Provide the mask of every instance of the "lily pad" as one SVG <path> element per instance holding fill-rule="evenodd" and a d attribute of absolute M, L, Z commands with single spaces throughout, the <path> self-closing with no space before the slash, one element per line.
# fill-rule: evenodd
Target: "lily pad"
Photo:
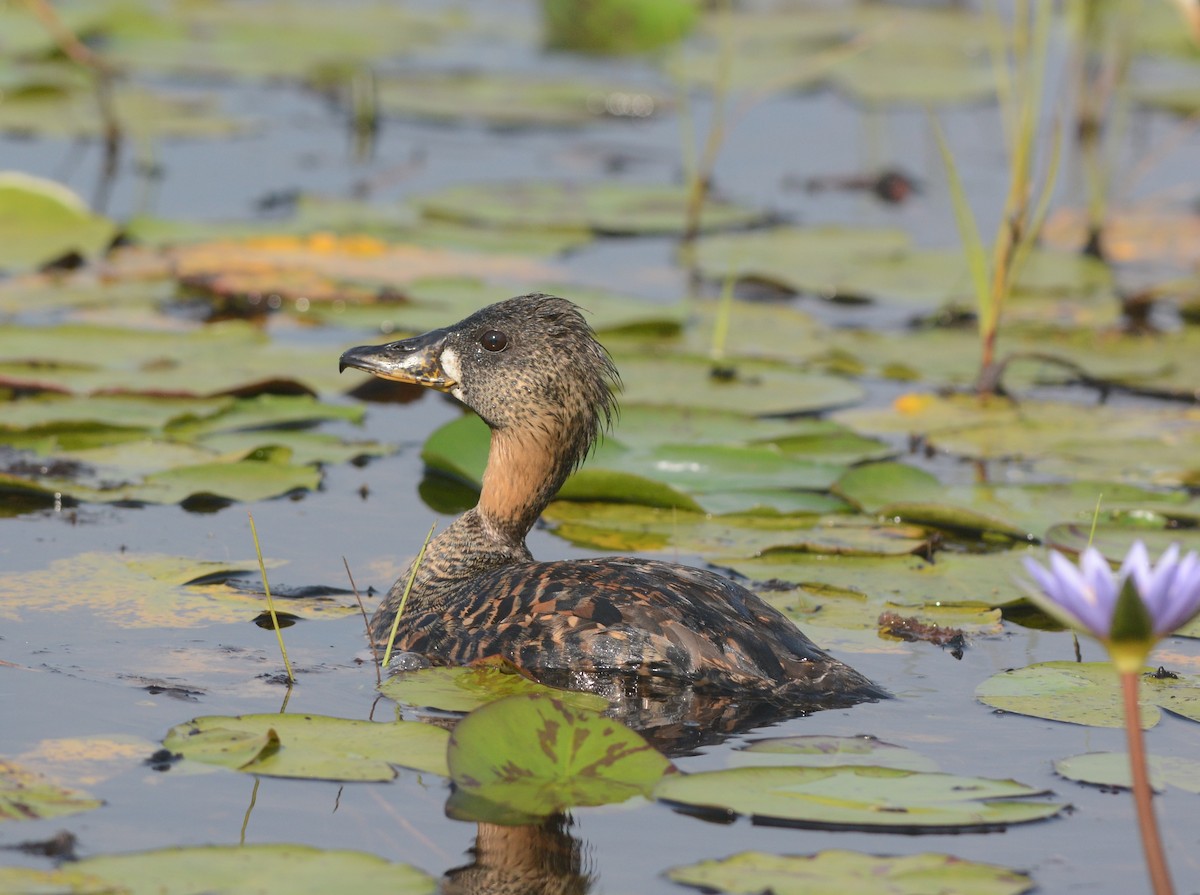
<path fill-rule="evenodd" d="M 546 816 L 572 807 L 622 802 L 635 795 L 648 795 L 655 783 L 673 767 L 668 760 L 652 748 L 641 736 L 610 718 L 568 706 L 557 698 L 544 695 L 518 695 L 495 701 L 473 711 L 454 728 L 447 752 L 447 761 L 457 790 L 476 803 L 486 803 L 526 815 Z"/>
<path fill-rule="evenodd" d="M 1115 671 L 1108 663 L 1079 663 L 1056 661 L 1040 663 L 996 674 L 976 687 L 976 698 L 988 705 L 1013 713 L 1090 726 L 1118 728 L 1125 724 L 1121 695 Z M 1160 707 L 1192 720 L 1200 720 L 1200 676 L 1190 675 L 1161 676 L 1149 672 L 1143 675 L 1139 694 L 1141 727 L 1152 728 L 1160 719 Z"/>
<path fill-rule="evenodd" d="M 543 515 L 557 535 L 573 543 L 608 550 L 680 550 L 725 558 L 756 556 L 771 550 L 802 551 L 815 554 L 864 555 L 890 555 L 915 553 L 929 546 L 926 531 L 913 526 L 877 524 L 863 518 L 796 516 L 757 513 L 716 516 L 656 507 L 557 501 Z"/>
<path fill-rule="evenodd" d="M 1142 541 L 1153 556 L 1157 556 L 1174 543 L 1184 550 L 1200 550 L 1200 531 L 1185 524 L 1181 526 L 1171 514 L 1173 508 L 1163 508 L 1165 512 L 1146 511 L 1140 512 L 1109 512 L 1102 514 L 1093 531 L 1090 523 L 1083 522 L 1054 525 L 1046 534 L 1046 545 L 1061 552 L 1077 555 L 1089 546 L 1093 546 L 1111 561 L 1120 564 L 1136 539 Z M 1183 518 L 1189 522 L 1195 521 L 1194 515 L 1185 514 Z"/>
<path fill-rule="evenodd" d="M 857 403 L 864 395 L 861 386 L 845 378 L 802 372 L 788 367 L 750 362 L 736 364 L 736 375 L 730 378 L 712 376 L 712 362 L 682 358 L 651 360 L 618 355 L 614 358 L 624 382 L 622 405 L 668 406 L 704 410 L 730 411 L 763 416 L 795 414 L 824 410 Z"/>
<path fill-rule="evenodd" d="M 751 767 L 666 777 L 655 788 L 654 798 L 696 813 L 726 816 L 749 814 L 756 822 L 823 829 L 887 830 L 906 833 L 981 832 L 1052 817 L 1065 807 L 1059 804 L 1027 800 L 1045 793 L 1012 780 L 998 780 L 866 766 L 842 766 L 827 768 L 791 767 Z"/>
<path fill-rule="evenodd" d="M 484 72 L 425 73 L 381 78 L 378 85 L 380 107 L 385 113 L 443 121 L 476 120 L 495 126 L 514 127 L 582 125 L 603 117 L 648 118 L 657 114 L 670 103 L 663 95 L 641 88 L 559 78 L 554 79 L 494 71 Z"/>
<path fill-rule="evenodd" d="M 1034 883 L 1028 874 L 996 865 L 964 860 L 947 854 L 925 853 L 896 857 L 880 856 L 845 850 L 826 850 L 808 856 L 781 856 L 758 852 L 742 852 L 721 860 L 708 860 L 668 870 L 666 875 L 674 881 L 710 892 L 718 891 L 732 895 L 809 895 L 816 892 L 852 891 L 858 895 L 925 895 L 932 892 L 953 892 L 957 895 L 1019 895 L 1034 888 Z"/>
<path fill-rule="evenodd" d="M 532 181 L 456 186 L 423 197 L 419 203 L 427 215 L 486 227 L 515 228 L 525 227 L 587 229 L 598 233 L 638 235 L 681 233 L 685 226 L 687 191 L 684 187 L 618 183 L 584 184 Z M 704 231 L 748 226 L 765 220 L 766 213 L 715 199 L 705 203 L 700 224 Z"/>
<path fill-rule="evenodd" d="M 264 600 L 224 583 L 227 579 L 247 575 L 259 576 L 257 561 L 253 557 L 240 564 L 221 563 L 159 554 L 86 552 L 55 561 L 45 568 L 24 572 L 9 572 L 0 579 L 0 618 L 17 619 L 32 611 L 47 612 L 94 613 L 114 625 L 135 628 L 183 628 L 251 620 L 264 606 Z M 351 598 L 338 603 L 330 597 L 306 600 L 303 609 L 290 607 L 306 616 L 341 616 L 357 610 Z"/>
<path fill-rule="evenodd" d="M 443 775 L 447 774 L 445 753 L 448 735 L 443 729 L 418 722 L 379 723 L 311 715 L 261 714 L 256 715 L 200 717 L 172 728 L 164 740 L 164 748 L 189 759 L 258 775 L 291 778 L 369 781 L 384 781 L 394 779 L 397 766 Z"/>
<path fill-rule="evenodd" d="M 927 601 L 942 606 L 980 605 L 1002 607 L 1025 601 L 1025 593 L 1018 581 L 1022 556 L 1042 557 L 1031 549 L 1017 549 L 1012 551 L 977 554 L 938 552 L 933 561 L 914 556 L 894 557 L 863 557 L 857 556 L 817 557 L 780 551 L 752 559 L 740 559 L 721 562 L 738 573 L 756 581 L 781 580 L 799 585 L 819 597 L 823 593 L 842 591 L 875 600 L 884 600 L 896 606 L 913 606 Z"/>
<path fill-rule="evenodd" d="M 0 758 L 0 822 L 8 820 L 34 820 L 64 816 L 94 809 L 104 803 L 84 793 L 57 786 L 38 775 L 12 762 Z"/>
<path fill-rule="evenodd" d="M 702 507 L 712 509 L 717 500 L 709 501 L 709 495 L 755 493 L 748 505 L 789 509 L 788 495 L 801 490 L 816 491 L 830 486 L 841 472 L 841 466 L 809 461 L 769 446 L 666 445 L 640 450 L 626 450 L 614 439 L 608 439 L 582 469 L 568 480 L 558 494 L 561 499 L 576 501 L 609 501 L 700 512 Z M 485 423 L 472 415 L 447 424 L 435 431 L 423 447 L 422 458 L 428 467 L 479 487 L 486 462 L 490 436 Z M 822 510 L 836 508 L 837 501 L 821 500 L 817 505 Z"/>
<path fill-rule="evenodd" d="M 1127 789 L 1132 787 L 1129 753 L 1091 752 L 1054 761 L 1054 769 L 1057 774 L 1071 780 L 1094 785 Z M 1156 791 L 1163 791 L 1168 784 L 1192 793 L 1200 793 L 1200 761 L 1179 756 L 1167 756 L 1149 755 L 1147 759 L 1151 784 Z"/>
<path fill-rule="evenodd" d="M 507 287 L 472 277 L 431 277 L 414 281 L 403 288 L 406 301 L 345 310 L 328 318 L 345 325 L 349 321 L 366 322 L 385 331 L 418 333 L 445 326 L 512 292 L 543 292 L 567 297 L 581 307 L 590 325 L 606 342 L 608 334 L 631 334 L 635 337 L 644 332 L 668 335 L 678 332 L 685 318 L 682 304 L 663 304 L 607 290 L 544 280 L 525 281 Z"/>
<path fill-rule="evenodd" d="M 438 890 L 436 880 L 416 868 L 366 853 L 289 844 L 253 844 L 238 846 L 203 846 L 118 855 L 104 855 L 88 858 L 73 865 L 75 871 L 108 882 L 107 892 L 119 892 L 131 895 L 189 895 L 200 891 L 217 895 L 264 895 L 268 893 L 293 893 L 301 895 L 340 891 L 349 879 L 364 890 L 384 891 L 398 895 L 431 895 Z"/>
<path fill-rule="evenodd" d="M 75 251 L 84 257 L 96 255 L 110 242 L 116 231 L 115 225 L 108 220 L 93 214 L 76 194 L 56 182 L 13 171 L 0 171 L 0 269 L 18 269 L 36 266 Z M 0 109 L 0 119 L 8 106 L 7 102 Z"/>
<path fill-rule="evenodd" d="M 537 683 L 524 677 L 513 668 L 498 667 L 490 664 L 478 664 L 471 667 L 434 667 L 391 675 L 379 688 L 384 695 L 399 702 L 420 708 L 430 708 L 453 712 L 469 712 L 481 706 L 509 696 L 535 693 L 552 696 L 567 707 L 601 712 L 608 707 L 608 701 L 597 694 L 560 690 Z"/>
<path fill-rule="evenodd" d="M 936 762 L 912 750 L 879 740 L 871 736 L 848 737 L 821 735 L 802 736 L 776 737 L 753 740 L 746 747 L 731 753 L 731 763 L 738 765 L 780 765 L 814 767 L 866 765 L 916 771 L 936 771 Z"/>

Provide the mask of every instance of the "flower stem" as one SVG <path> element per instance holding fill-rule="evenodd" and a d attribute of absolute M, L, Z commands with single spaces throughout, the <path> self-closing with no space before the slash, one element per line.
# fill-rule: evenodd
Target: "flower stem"
<path fill-rule="evenodd" d="M 1133 789 L 1140 833 L 1154 895 L 1173 895 L 1173 889 L 1152 803 L 1152 795 L 1140 719 L 1138 692 L 1140 671 L 1122 671 L 1120 675 L 1124 704 L 1128 748 L 1130 759 Z"/>

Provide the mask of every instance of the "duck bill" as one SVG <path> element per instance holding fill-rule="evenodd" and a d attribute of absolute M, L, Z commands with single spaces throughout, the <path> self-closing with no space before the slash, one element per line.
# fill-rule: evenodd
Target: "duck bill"
<path fill-rule="evenodd" d="M 435 330 L 423 335 L 377 346 L 360 346 L 349 349 L 340 356 L 339 372 L 352 367 L 382 379 L 422 385 L 441 391 L 449 391 L 458 384 L 446 371 L 442 362 L 442 351 L 446 347 L 446 330 Z"/>

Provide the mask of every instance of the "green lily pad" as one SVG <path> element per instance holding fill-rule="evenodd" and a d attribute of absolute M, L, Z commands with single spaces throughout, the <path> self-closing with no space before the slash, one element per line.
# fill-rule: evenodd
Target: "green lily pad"
<path fill-rule="evenodd" d="M 794 489 L 821 490 L 834 482 L 843 467 L 805 460 L 768 446 L 752 447 L 713 445 L 665 445 L 638 451 L 626 450 L 610 438 L 560 490 L 559 498 L 575 501 L 612 501 L 700 512 L 702 506 L 712 509 L 708 494 L 756 492 L 749 505 L 788 510 L 788 495 Z M 426 466 L 479 487 L 486 462 L 490 435 L 485 423 L 471 415 L 442 426 L 431 435 L 421 451 Z M 825 510 L 838 504 L 822 499 L 817 506 Z"/>
<path fill-rule="evenodd" d="M 608 707 L 608 701 L 599 695 L 555 689 L 529 680 L 513 669 L 484 664 L 470 667 L 434 667 L 391 675 L 379 688 L 385 696 L 402 703 L 420 708 L 430 708 L 453 712 L 469 712 L 481 706 L 509 696 L 535 693 L 552 696 L 568 707 L 601 712 Z"/>
<path fill-rule="evenodd" d="M 624 382 L 622 405 L 668 406 L 768 416 L 805 413 L 858 403 L 864 393 L 860 386 L 844 378 L 802 372 L 786 367 L 748 362 L 737 364 L 737 375 L 732 379 L 714 378 L 711 374 L 713 364 L 703 361 L 680 358 L 669 361 L 617 356 L 615 360 Z"/>
<path fill-rule="evenodd" d="M 912 526 L 877 524 L 863 518 L 796 516 L 769 514 L 742 514 L 718 516 L 656 507 L 559 501 L 549 506 L 543 517 L 559 537 L 576 544 L 607 550 L 679 550 L 724 558 L 756 556 L 770 550 L 787 550 L 829 555 L 889 555 L 914 553 L 928 546 L 926 531 Z"/>
<path fill-rule="evenodd" d="M 302 348 L 271 342 L 261 331 L 243 321 L 228 321 L 189 331 L 155 331 L 112 326 L 65 324 L 49 327 L 6 326 L 0 330 L 0 386 L 81 394 L 103 391 L 151 395 L 210 396 L 227 393 L 252 394 L 258 392 L 312 390 L 333 392 L 346 387 L 328 349 Z M 303 371 L 303 381 L 297 379 L 297 371 Z"/>
<path fill-rule="evenodd" d="M 5 441 L 8 434 L 16 432 L 35 435 L 52 434 L 62 437 L 74 429 L 114 429 L 132 431 L 150 431 L 163 430 L 170 426 L 207 418 L 231 409 L 236 401 L 230 397 L 185 400 L 139 396 L 102 396 L 76 397 L 52 396 L 0 403 L 0 441 Z"/>
<path fill-rule="evenodd" d="M 573 807 L 621 802 L 635 795 L 647 795 L 662 775 L 672 769 L 671 763 L 636 733 L 608 717 L 570 707 L 557 698 L 543 695 L 518 695 L 495 701 L 473 711 L 454 728 L 447 751 L 447 761 L 457 790 L 473 801 L 528 815 L 545 816 Z"/>
<path fill-rule="evenodd" d="M 1044 792 L 1011 780 L 998 780 L 866 766 L 830 767 L 749 767 L 666 777 L 655 787 L 655 798 L 694 812 L 751 816 L 756 822 L 830 829 L 886 830 L 911 833 L 987 831 L 1058 815 L 1064 805 L 1026 800 Z"/>
<path fill-rule="evenodd" d="M 35 820 L 75 814 L 99 807 L 104 803 L 84 793 L 58 786 L 15 763 L 0 758 L 0 822 L 8 820 Z"/>
<path fill-rule="evenodd" d="M 427 12 L 389 6 L 364 6 L 349 17 L 345 11 L 307 0 L 280 2 L 276 0 L 242 8 L 208 4 L 174 6 L 157 13 L 147 13 L 121 21 L 111 28 L 105 48 L 106 56 L 119 65 L 143 71 L 257 78 L 304 78 L 316 82 L 337 81 L 369 63 L 413 49 L 427 49 L 439 43 L 450 26 L 462 27 L 462 18 L 447 12 Z"/>
<path fill-rule="evenodd" d="M 1116 673 L 1108 663 L 1079 663 L 1056 661 L 1039 663 L 995 675 L 976 687 L 976 698 L 988 705 L 1014 713 L 1089 726 L 1119 728 L 1125 723 L 1122 701 Z M 1200 676 L 1190 675 L 1160 676 L 1148 673 L 1143 675 L 1139 693 L 1141 726 L 1148 729 L 1158 723 L 1161 708 L 1186 718 L 1200 721 Z"/>
<path fill-rule="evenodd" d="M 56 182 L 13 171 L 0 171 L 0 269 L 18 269 L 32 267 L 58 258 L 70 252 L 77 252 L 85 257 L 98 255 L 114 236 L 117 227 L 110 221 L 93 214 L 76 194 Z M 7 101 L 0 109 L 0 121 L 8 105 Z"/>
<path fill-rule="evenodd" d="M 1028 874 L 996 865 L 964 860 L 947 854 L 925 853 L 896 857 L 880 856 L 845 850 L 825 850 L 809 856 L 781 856 L 758 852 L 742 852 L 721 860 L 708 860 L 668 870 L 666 876 L 676 882 L 709 891 L 735 895 L 809 895 L 816 892 L 852 891 L 858 895 L 925 895 L 932 892 L 953 892 L 957 895 L 1020 895 L 1033 889 L 1035 884 Z"/>
<path fill-rule="evenodd" d="M 417 722 L 380 723 L 310 715 L 260 714 L 256 715 L 200 717 L 170 729 L 164 741 L 164 748 L 188 759 L 260 775 L 291 778 L 369 781 L 393 780 L 396 765 L 446 776 L 446 746 L 449 734 L 440 728 Z"/>
<path fill-rule="evenodd" d="M 217 96 L 198 94 L 194 91 L 173 94 L 120 85 L 119 81 L 112 96 L 114 115 L 127 135 L 143 139 L 226 139 L 253 130 L 254 122 L 222 115 Z M 36 92 L 6 100 L 0 107 L 0 132 L 15 132 L 50 137 L 103 138 L 109 125 L 100 114 L 94 94 L 86 89 L 63 94 Z"/>
<path fill-rule="evenodd" d="M 527 281 L 508 287 L 471 277 L 420 278 L 404 288 L 405 301 L 342 311 L 330 318 L 345 325 L 349 319 L 375 327 L 386 323 L 387 331 L 418 333 L 441 327 L 505 296 L 510 292 L 543 292 L 567 297 L 581 307 L 590 325 L 607 341 L 607 334 L 637 334 L 647 332 L 669 335 L 678 332 L 685 317 L 682 304 L 663 304 L 602 289 L 562 283 Z"/>
<path fill-rule="evenodd" d="M 697 19 L 697 6 L 689 0 L 607 0 L 581 7 L 568 0 L 547 0 L 542 5 L 543 22 L 546 42 L 550 48 L 597 54 L 622 54 L 643 52 L 664 47 L 676 42 L 690 31 Z"/>
<path fill-rule="evenodd" d="M 73 869 L 44 870 L 24 867 L 0 867 L 0 892 L 24 895 L 126 895 L 127 889 L 118 887 L 108 880 Z"/>
<path fill-rule="evenodd" d="M 494 71 L 485 74 L 476 72 L 425 73 L 380 78 L 378 101 L 384 113 L 443 121 L 477 120 L 496 126 L 513 127 L 582 125 L 603 117 L 650 118 L 670 104 L 664 96 L 639 88 L 577 80 L 553 79 Z"/>
<path fill-rule="evenodd" d="M 1054 769 L 1057 774 L 1071 780 L 1094 785 L 1127 789 L 1132 788 L 1132 777 L 1128 752 L 1091 752 L 1054 761 Z M 1200 793 L 1200 761 L 1178 756 L 1164 756 L 1148 755 L 1147 759 L 1151 784 L 1156 791 L 1163 791 L 1168 784 L 1192 793 Z"/>
<path fill-rule="evenodd" d="M 290 844 L 253 844 L 238 846 L 201 846 L 117 855 L 102 855 L 85 859 L 73 865 L 74 871 L 106 881 L 110 888 L 103 891 L 133 895 L 190 895 L 199 891 L 216 895 L 266 895 L 270 893 L 325 893 L 342 890 L 350 879 L 364 891 L 384 891 L 397 895 L 433 895 L 437 890 L 437 881 L 417 868 L 361 852 L 317 848 Z"/>
<path fill-rule="evenodd" d="M 182 628 L 248 621 L 266 606 L 264 600 L 223 583 L 226 579 L 246 575 L 259 576 L 257 560 L 252 558 L 241 564 L 207 562 L 193 558 L 154 554 L 86 552 L 50 563 L 46 568 L 23 572 L 10 572 L 0 578 L 0 618 L 17 619 L 32 611 L 90 613 L 118 626 L 136 628 Z M 329 597 L 304 601 L 303 608 L 291 607 L 304 616 L 341 616 L 358 610 L 352 597 L 339 602 Z"/>
<path fill-rule="evenodd" d="M 1200 550 L 1200 531 L 1186 525 L 1181 526 L 1171 514 L 1172 507 L 1165 513 L 1151 511 L 1131 512 L 1110 512 L 1100 515 L 1093 533 L 1091 524 L 1086 522 L 1066 523 L 1053 526 L 1046 532 L 1046 546 L 1076 556 L 1089 546 L 1095 547 L 1109 560 L 1118 564 L 1123 561 L 1134 541 L 1139 540 L 1143 542 L 1152 556 L 1156 557 L 1173 544 L 1178 544 L 1182 550 Z M 1184 519 L 1192 522 L 1195 517 L 1185 514 Z"/>
<path fill-rule="evenodd" d="M 744 766 L 780 765 L 814 767 L 865 765 L 915 771 L 937 771 L 936 763 L 917 752 L 867 736 L 848 737 L 821 735 L 807 735 L 759 739 L 752 741 L 744 748 L 733 752 L 730 757 L 732 764 Z"/>
<path fill-rule="evenodd" d="M 1023 555 L 1042 557 L 1041 551 L 1017 549 L 1013 551 L 981 554 L 938 552 L 933 562 L 916 556 L 891 557 L 857 556 L 817 557 L 778 551 L 757 558 L 722 560 L 722 565 L 755 581 L 780 580 L 800 585 L 817 596 L 831 591 L 848 593 L 901 606 L 918 605 L 927 601 L 943 606 L 976 605 L 1002 607 L 1025 601 L 1025 593 L 1018 581 Z"/>
<path fill-rule="evenodd" d="M 886 462 L 855 467 L 841 477 L 833 490 L 865 510 L 886 518 L 968 532 L 999 534 L 1017 540 L 1039 540 L 1052 524 L 1066 520 L 1090 521 L 1095 511 L 1097 499 L 1102 497 L 1104 507 L 1135 509 L 1169 509 L 1185 500 L 1187 495 L 1110 482 L 1096 481 L 1022 485 L 1016 484 L 942 485 L 935 475 L 904 464 Z"/>
<path fill-rule="evenodd" d="M 419 203 L 426 215 L 488 227 L 515 228 L 525 227 L 585 229 L 608 234 L 677 234 L 684 230 L 687 192 L 684 187 L 618 183 L 578 184 L 547 182 L 515 182 L 450 187 L 420 199 Z M 705 203 L 701 223 L 702 230 L 747 226 L 765 220 L 765 213 L 714 199 Z"/>

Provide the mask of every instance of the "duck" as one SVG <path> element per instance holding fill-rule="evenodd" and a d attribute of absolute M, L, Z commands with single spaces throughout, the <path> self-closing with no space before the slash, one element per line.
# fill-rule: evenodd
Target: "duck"
<path fill-rule="evenodd" d="M 491 304 L 452 325 L 398 341 L 352 348 L 340 355 L 340 371 L 353 368 L 383 379 L 423 386 L 455 397 L 490 427 L 490 445 L 478 502 L 429 541 L 422 557 L 395 582 L 370 621 L 371 637 L 385 643 L 403 601 L 393 648 L 436 665 L 467 665 L 483 660 L 506 660 L 534 680 L 575 689 L 594 689 L 598 680 L 621 679 L 622 685 L 679 686 L 748 698 L 843 705 L 886 697 L 887 693 L 859 672 L 820 649 L 790 619 L 748 589 L 715 571 L 635 555 L 537 562 L 526 545 L 527 535 L 568 477 L 579 468 L 616 419 L 619 372 L 577 305 L 558 296 L 534 292 Z"/>

